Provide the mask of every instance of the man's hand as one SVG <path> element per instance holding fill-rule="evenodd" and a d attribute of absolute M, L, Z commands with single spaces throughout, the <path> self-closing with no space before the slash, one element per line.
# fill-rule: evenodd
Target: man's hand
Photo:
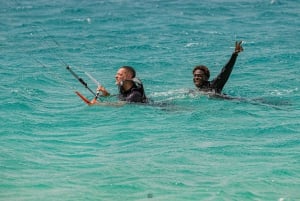
<path fill-rule="evenodd" d="M 235 49 L 234 53 L 238 53 L 237 54 L 243 51 L 242 42 L 244 41 L 238 41 L 240 42 L 236 41 L 235 45 Z"/>
<path fill-rule="evenodd" d="M 101 91 L 103 96 L 109 96 L 110 94 L 103 86 L 99 86 L 97 89 L 97 91 Z"/>

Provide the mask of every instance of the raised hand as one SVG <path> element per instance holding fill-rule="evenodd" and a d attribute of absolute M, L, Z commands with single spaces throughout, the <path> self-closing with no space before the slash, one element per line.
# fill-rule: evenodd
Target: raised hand
<path fill-rule="evenodd" d="M 239 53 L 243 51 L 242 42 L 244 41 L 238 41 L 240 42 L 236 41 L 235 46 L 235 51 L 233 52 L 238 53 Z"/>

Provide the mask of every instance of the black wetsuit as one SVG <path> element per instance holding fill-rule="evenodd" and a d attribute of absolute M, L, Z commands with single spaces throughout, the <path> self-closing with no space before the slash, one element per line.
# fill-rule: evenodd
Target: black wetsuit
<path fill-rule="evenodd" d="M 218 76 L 211 81 L 208 81 L 204 82 L 202 86 L 198 87 L 199 91 L 210 92 L 221 94 L 223 88 L 229 78 L 235 63 L 238 55 L 237 53 L 233 53 L 230 59 L 227 63 L 222 69 Z"/>
<path fill-rule="evenodd" d="M 121 88 L 119 90 L 119 100 L 134 103 L 147 103 L 148 101 L 145 94 L 143 86 L 141 83 L 137 83 L 135 81 L 133 87 L 126 91 Z"/>

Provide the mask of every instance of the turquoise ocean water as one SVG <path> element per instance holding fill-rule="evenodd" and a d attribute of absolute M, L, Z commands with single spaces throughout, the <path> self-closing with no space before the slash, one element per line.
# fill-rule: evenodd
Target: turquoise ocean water
<path fill-rule="evenodd" d="M 0 0 L 0 70 L 1 74 L 0 185 L 0 200 L 27 200 L 74 200 L 78 201 L 95 200 L 113 201 L 172 200 L 180 201 L 193 200 L 255 200 L 288 201 L 300 200 L 300 122 L 299 118 L 300 100 L 299 85 L 300 63 L 300 0 L 211 0 L 161 1 L 155 0 L 143 1 L 121 0 L 95 1 L 22 0 L 8 1 Z M 131 65 L 136 68 L 138 77 L 142 79 L 147 95 L 156 103 L 164 103 L 157 106 L 127 105 L 120 107 L 87 106 L 74 94 L 75 89 L 92 99 L 92 95 L 65 69 L 67 64 L 95 90 L 97 85 L 86 76 L 85 72 L 90 73 L 113 94 L 117 93 L 113 76 L 121 65 Z M 195 65 L 204 64 L 210 68 L 212 78 L 217 75 L 232 53 L 235 40 L 243 40 L 244 52 L 240 54 L 231 76 L 224 89 L 225 93 L 235 97 L 243 97 L 243 101 L 233 101 L 212 99 L 203 94 L 190 95 L 187 91 L 194 88 L 191 71 Z"/>

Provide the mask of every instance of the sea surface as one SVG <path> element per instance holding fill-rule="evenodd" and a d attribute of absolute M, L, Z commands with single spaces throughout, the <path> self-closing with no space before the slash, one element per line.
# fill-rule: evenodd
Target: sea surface
<path fill-rule="evenodd" d="M 300 55 L 300 0 L 294 0 L 136 0 L 104 0 L 100 1 L 58 0 L 0 0 L 0 77 L 1 81 L 0 158 L 0 201 L 17 201 L 156 201 L 291 201 L 300 200 Z M 118 93 L 114 77 L 119 66 L 130 65 L 136 69 L 138 77 L 143 81 L 146 95 L 154 102 L 150 105 L 128 104 L 120 107 L 106 106 L 88 106 L 73 92 L 78 91 L 90 99 L 94 97 L 67 69 L 68 65 L 94 92 L 98 82 L 114 95 Z M 240 53 L 230 78 L 222 92 L 238 99 L 232 100 L 216 99 L 200 93 L 189 93 L 194 87 L 192 80 L 192 70 L 195 65 L 203 64 L 209 66 L 212 80 L 229 59 L 237 40 L 243 40 L 244 52 Z M 100 98 L 104 102 L 118 102 L 114 96 L 108 99 Z M 87 73 L 97 80 L 89 79 Z"/>

